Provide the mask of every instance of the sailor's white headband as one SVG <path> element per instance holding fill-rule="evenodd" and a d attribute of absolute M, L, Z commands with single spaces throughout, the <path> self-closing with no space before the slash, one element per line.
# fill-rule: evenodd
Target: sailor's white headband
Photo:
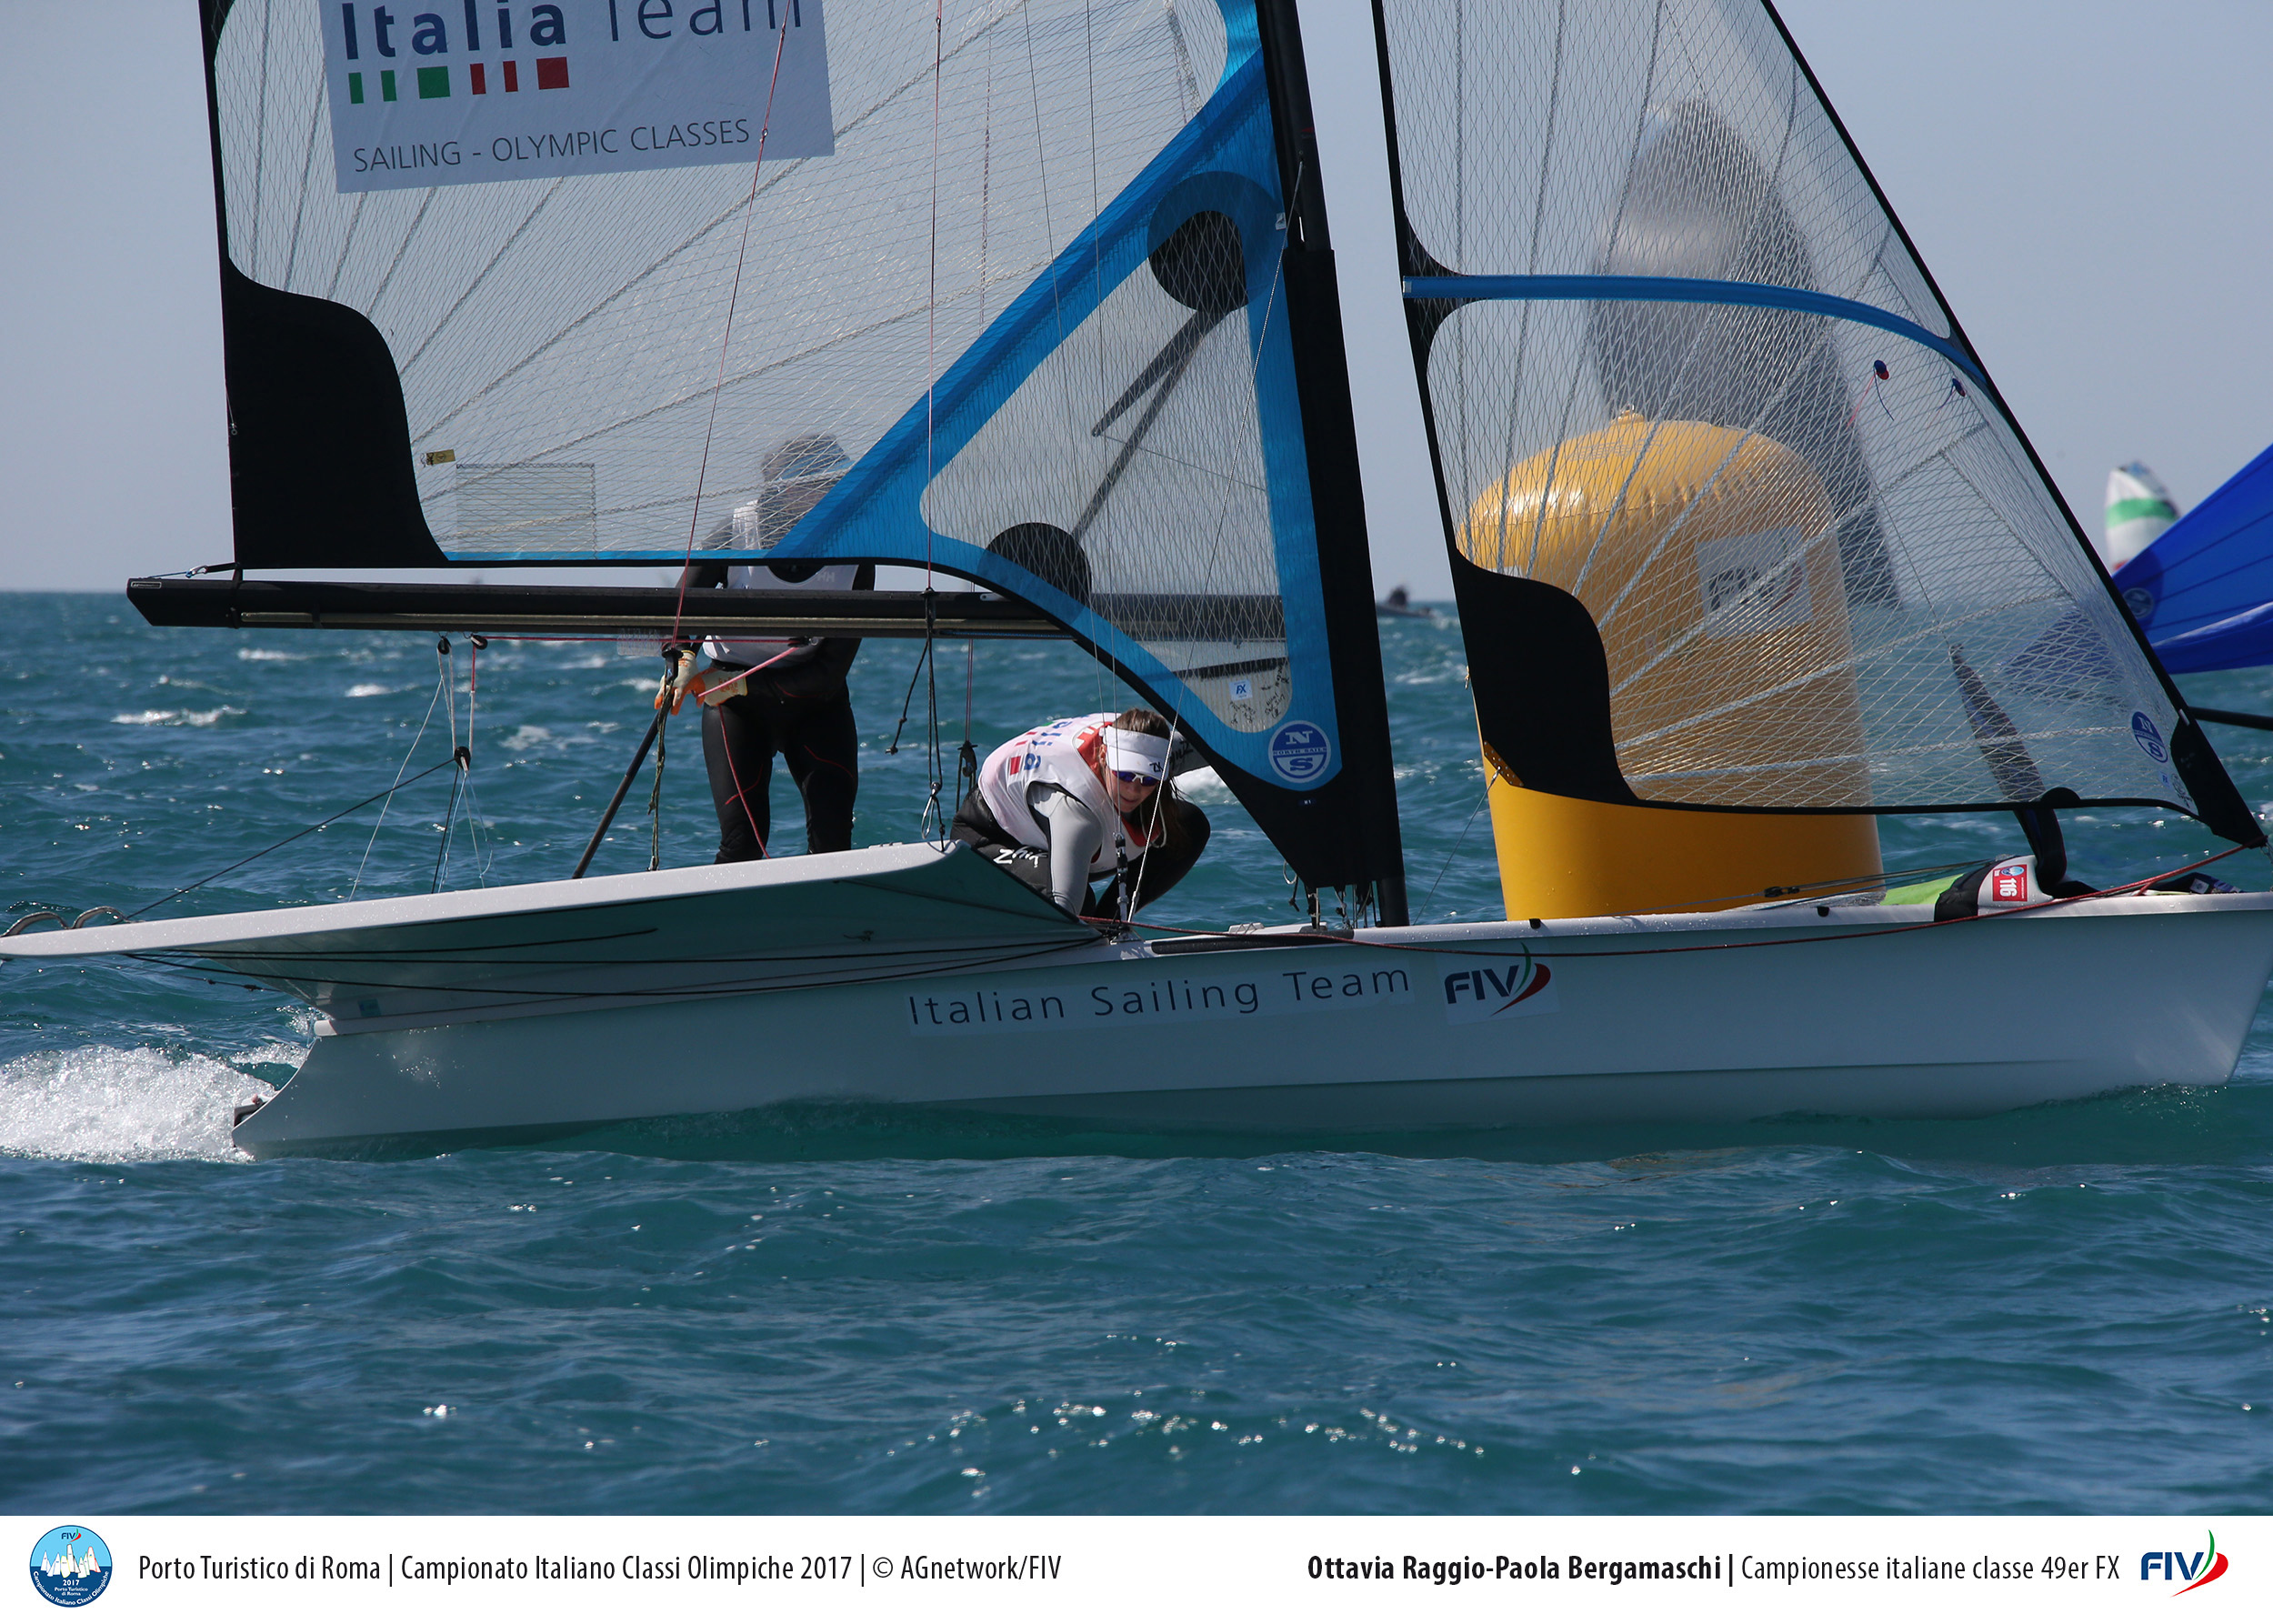
<path fill-rule="evenodd" d="M 1109 727 L 1105 730 L 1106 763 L 1108 771 L 1137 773 L 1157 779 L 1166 777 L 1170 747 L 1170 740 L 1144 733 Z"/>

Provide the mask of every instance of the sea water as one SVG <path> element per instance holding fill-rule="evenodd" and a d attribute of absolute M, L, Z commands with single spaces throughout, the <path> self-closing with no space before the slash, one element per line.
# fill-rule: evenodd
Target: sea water
<path fill-rule="evenodd" d="M 1144 1137 L 866 1106 L 640 1126 L 560 1144 L 374 1162 L 245 1161 L 229 1148 L 231 1109 L 285 1079 L 306 1046 L 302 1016 L 275 994 L 146 967 L 0 967 L 0 1507 L 18 1512 L 2273 1511 L 2273 1028 L 2261 1018 L 2229 1088 L 2150 1090 L 1961 1122 L 1782 1119 L 1732 1128 L 1326 1139 Z M 0 908 L 140 908 L 472 744 L 470 795 L 438 774 L 218 878 L 163 910 L 210 912 L 566 876 L 646 723 L 656 661 L 603 642 L 436 647 L 431 636 L 152 630 L 117 596 L 0 596 Z M 946 780 L 966 729 L 981 751 L 1033 722 L 1125 699 L 1065 645 L 944 646 L 922 672 L 915 642 L 870 641 L 856 664 L 863 843 L 921 837 L 936 705 Z M 1497 893 L 1458 632 L 1444 623 L 1382 623 L 1415 917 L 1494 917 Z M 1200 782 L 1216 837 L 1199 870 L 1154 911 L 1177 923 L 1294 920 L 1278 858 L 1225 793 Z M 2106 881 L 2165 869 L 2219 845 L 2181 818 L 2069 813 L 2075 870 Z M 666 864 L 705 862 L 716 837 L 692 725 L 668 734 L 659 845 Z M 1889 867 L 1976 861 L 2019 844 L 2009 818 L 1886 821 Z M 597 868 L 646 866 L 650 772 L 627 798 Z M 2267 737 L 2214 729 L 2251 804 L 2273 800 Z M 2204 705 L 2273 710 L 2273 680 L 2248 674 L 2187 679 Z M 1099 1058 L 1207 1075 L 1205 1029 L 1143 1056 Z M 776 779 L 776 852 L 802 849 L 795 793 Z M 2224 866 L 2238 884 L 2268 882 L 2255 857 Z M 1079 1062 L 1005 1049 L 1005 1067 Z M 2125 964 L 2091 971 L 2121 1001 Z"/>

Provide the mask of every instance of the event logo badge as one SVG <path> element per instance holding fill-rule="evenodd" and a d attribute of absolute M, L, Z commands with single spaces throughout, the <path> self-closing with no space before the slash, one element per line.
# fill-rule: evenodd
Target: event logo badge
<path fill-rule="evenodd" d="M 34 1588 L 47 1600 L 61 1607 L 81 1607 L 99 1598 L 112 1579 L 113 1555 L 100 1537 L 82 1526 L 65 1526 L 50 1530 L 35 1543 L 31 1555 L 30 1574 Z"/>
<path fill-rule="evenodd" d="M 320 0 L 337 190 L 343 193 L 756 162 L 762 135 L 766 159 L 830 155 L 834 143 L 822 0 L 568 0 L 535 5 L 479 0 L 426 0 L 435 9 L 414 12 L 365 0 Z"/>
<path fill-rule="evenodd" d="M 1332 747 L 1325 729 L 1308 722 L 1290 721 L 1275 731 L 1267 750 L 1274 770 L 1285 780 L 1298 787 L 1318 783 L 1328 776 L 1332 764 Z"/>

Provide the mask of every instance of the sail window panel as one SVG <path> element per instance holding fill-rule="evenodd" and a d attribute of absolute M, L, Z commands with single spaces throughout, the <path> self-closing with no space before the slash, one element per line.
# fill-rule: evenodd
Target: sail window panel
<path fill-rule="evenodd" d="M 460 462 L 454 465 L 457 525 L 453 538 L 453 553 L 470 556 L 510 557 L 516 555 L 569 556 L 593 553 L 596 548 L 595 484 L 593 464 L 527 465 L 496 466 Z"/>
<path fill-rule="evenodd" d="M 1509 0 L 1451 0 L 1385 8 L 1406 217 L 1421 255 L 1458 274 L 1666 276 L 1782 285 L 1877 305 L 1940 336 L 1951 333 L 1950 320 L 1766 14 L 1749 0 L 1590 0 L 1589 5 L 1515 5 Z"/>
<path fill-rule="evenodd" d="M 1140 647 L 1234 731 L 1255 734 L 1283 720 L 1292 698 L 1284 617 L 1257 620 L 1257 600 L 1277 601 L 1282 588 L 1251 342 L 1270 312 L 1242 307 L 1208 316 L 1173 298 L 1147 266 L 1123 280 L 1003 403 L 924 491 L 923 517 L 936 533 L 985 549 L 1023 526 L 1046 526 L 1057 532 L 1086 589 L 1071 595 L 1096 609 L 1117 657 Z M 1122 404 L 1126 381 L 1148 375 L 1161 356 L 1177 357 L 1151 386 Z M 1246 267 L 1229 266 L 1243 286 Z"/>
<path fill-rule="evenodd" d="M 846 4 L 829 11 L 835 157 L 766 163 L 752 205 L 750 164 L 345 195 L 335 190 L 316 8 L 245 0 L 229 11 L 215 58 L 229 252 L 240 269 L 266 285 L 347 305 L 375 323 L 399 367 L 415 449 L 446 445 L 482 466 L 588 463 L 595 468 L 594 556 L 621 558 L 676 556 L 753 496 L 765 448 L 799 432 L 826 432 L 858 457 L 948 363 L 1174 135 L 1224 73 L 1227 30 L 1212 6 L 1051 4 L 952 5 L 946 10 L 936 129 L 932 15 Z M 456 534 L 456 482 L 448 468 L 419 466 L 418 495 L 437 536 Z M 534 518 L 520 532 L 540 545 L 552 531 Z"/>
<path fill-rule="evenodd" d="M 2136 713 L 2165 741 L 2176 717 L 2009 427 L 1977 391 L 1955 390 L 1946 356 L 1878 328 L 1806 313 L 1639 301 L 1504 299 L 1457 306 L 1433 334 L 1426 379 L 1457 546 L 1472 564 L 1546 582 L 1577 596 L 1595 623 L 1608 662 L 1612 737 L 1627 786 L 1647 800 L 1708 807 L 1901 809 L 2011 799 L 1991 761 L 2030 760 L 2036 787 L 2190 804 L 2168 769 L 2134 735 Z"/>

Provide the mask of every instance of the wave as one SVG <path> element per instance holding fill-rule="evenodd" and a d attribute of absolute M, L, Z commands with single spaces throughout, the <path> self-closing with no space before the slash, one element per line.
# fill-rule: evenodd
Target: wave
<path fill-rule="evenodd" d="M 140 712 L 116 714 L 111 719 L 114 724 L 134 726 L 175 726 L 206 727 L 214 726 L 225 717 L 247 715 L 245 709 L 225 705 L 211 710 L 146 709 Z"/>
<path fill-rule="evenodd" d="M 275 1090 L 234 1065 L 206 1057 L 154 1048 L 126 1049 L 100 1045 L 21 1057 L 0 1066 L 0 1155 L 31 1158 L 103 1162 L 248 1159 L 230 1141 L 234 1108 Z M 274 1042 L 235 1058 L 243 1066 L 295 1065 L 305 1051 Z"/>

